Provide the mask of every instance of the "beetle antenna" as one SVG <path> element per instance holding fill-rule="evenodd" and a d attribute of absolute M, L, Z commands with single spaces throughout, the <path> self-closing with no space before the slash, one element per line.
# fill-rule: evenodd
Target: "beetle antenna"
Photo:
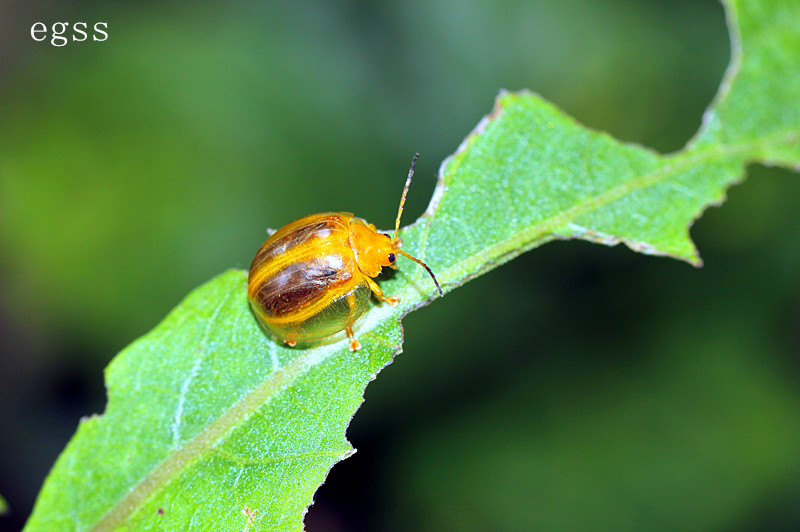
<path fill-rule="evenodd" d="M 395 251 L 412 260 L 423 267 L 429 274 L 433 280 L 439 293 L 443 298 L 443 293 L 441 288 L 435 276 L 432 271 L 425 263 L 413 256 L 405 252 L 398 248 L 395 248 Z"/>
<path fill-rule="evenodd" d="M 413 177 L 416 162 L 420 153 L 416 153 L 413 158 L 407 180 L 402 195 L 397 215 L 394 235 L 392 239 L 393 244 L 397 242 L 400 223 L 402 213 L 407 194 Z"/>
<path fill-rule="evenodd" d="M 425 263 L 413 256 L 403 251 L 396 246 L 398 239 L 399 228 L 404 205 L 414 172 L 416 162 L 420 153 L 416 153 L 413 158 L 407 179 L 405 184 L 400 203 L 396 220 L 395 230 L 392 242 L 396 251 L 420 265 L 427 271 L 433 280 L 439 293 L 443 298 L 443 292 L 435 276 L 430 268 Z"/>

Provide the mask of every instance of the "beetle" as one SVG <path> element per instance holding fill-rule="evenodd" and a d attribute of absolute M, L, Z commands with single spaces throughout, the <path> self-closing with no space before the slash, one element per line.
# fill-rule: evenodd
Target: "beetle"
<path fill-rule="evenodd" d="M 368 307 L 370 296 L 374 294 L 377 299 L 395 306 L 399 301 L 398 297 L 386 296 L 373 278 L 379 275 L 384 267 L 397 268 L 396 260 L 400 254 L 424 267 L 433 280 L 439 293 L 444 295 L 435 276 L 425 263 L 400 249 L 401 243 L 398 235 L 403 208 L 419 154 L 415 154 L 399 205 L 393 237 L 379 232 L 375 226 L 347 212 L 329 212 L 311 215 L 292 222 L 273 233 L 260 248 L 250 267 L 248 282 L 248 298 L 254 313 L 263 327 L 290 346 L 327 337 L 345 330 L 348 337 L 350 351 L 357 351 L 361 346 L 354 334 L 352 326 Z"/>

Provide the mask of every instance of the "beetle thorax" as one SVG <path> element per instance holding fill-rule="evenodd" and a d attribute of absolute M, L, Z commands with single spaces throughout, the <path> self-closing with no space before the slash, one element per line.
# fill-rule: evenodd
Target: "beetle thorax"
<path fill-rule="evenodd" d="M 353 218 L 350 222 L 349 230 L 350 238 L 350 244 L 359 268 L 364 274 L 370 277 L 375 277 L 381 273 L 382 267 L 392 265 L 388 257 L 397 249 L 390 237 L 377 231 L 373 225 L 368 225 L 359 219 Z"/>

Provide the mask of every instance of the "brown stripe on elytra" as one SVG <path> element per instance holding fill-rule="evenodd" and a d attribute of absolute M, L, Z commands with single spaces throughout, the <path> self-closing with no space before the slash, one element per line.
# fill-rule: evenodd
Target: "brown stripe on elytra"
<path fill-rule="evenodd" d="M 285 315 L 298 310 L 322 297 L 337 284 L 348 281 L 352 276 L 349 270 L 330 267 L 323 261 L 316 260 L 307 262 L 297 262 L 288 266 L 265 280 L 255 295 L 256 300 L 261 308 L 269 315 L 276 317 Z"/>
<path fill-rule="evenodd" d="M 296 228 L 266 245 L 261 248 L 255 257 L 252 264 L 258 264 L 273 254 L 278 255 L 284 253 L 294 247 L 301 244 L 307 240 L 316 236 L 318 232 L 325 231 L 334 231 L 343 227 L 339 221 L 330 219 L 324 219 L 319 221 L 310 223 Z"/>

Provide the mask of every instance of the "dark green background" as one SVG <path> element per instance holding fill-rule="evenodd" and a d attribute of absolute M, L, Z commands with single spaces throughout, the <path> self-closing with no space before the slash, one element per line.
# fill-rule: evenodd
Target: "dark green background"
<path fill-rule="evenodd" d="M 407 206 L 407 223 L 423 212 L 433 188 L 438 165 L 491 108 L 499 88 L 535 90 L 589 126 L 666 153 L 680 149 L 697 129 L 728 62 L 729 46 L 722 6 L 713 0 L 677 1 L 568 0 L 563 2 L 415 2 L 63 3 L 8 2 L 0 8 L 0 491 L 14 511 L 0 523 L 12 530 L 23 524 L 45 475 L 82 416 L 104 410 L 103 368 L 117 351 L 155 325 L 189 290 L 229 267 L 247 268 L 267 229 L 320 210 L 349 210 L 382 227 L 390 227 L 412 154 L 422 152 Z M 334 468 L 307 517 L 308 531 L 373 530 L 794 530 L 800 527 L 800 334 L 800 229 L 796 223 L 800 191 L 797 174 L 755 166 L 722 209 L 711 209 L 691 230 L 706 265 L 700 271 L 683 263 L 580 242 L 549 243 L 408 316 L 404 352 L 370 387 L 348 434 L 359 453 Z M 36 22 L 108 22 L 109 40 L 56 46 L 32 41 L 29 28 Z"/>

